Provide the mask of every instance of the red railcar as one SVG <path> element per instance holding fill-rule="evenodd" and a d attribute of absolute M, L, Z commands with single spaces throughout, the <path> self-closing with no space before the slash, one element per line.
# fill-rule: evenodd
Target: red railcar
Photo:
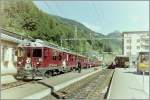
<path fill-rule="evenodd" d="M 17 60 L 18 64 L 17 63 L 18 69 L 18 71 L 17 78 L 26 79 L 36 79 L 40 77 L 38 76 L 47 76 L 47 77 L 51 75 L 62 73 L 68 71 L 72 71 L 70 70 L 76 69 L 78 60 L 81 64 L 82 68 L 93 66 L 95 66 L 89 59 L 89 58 L 79 55 L 76 54 L 71 52 L 68 52 L 65 50 L 60 49 L 54 45 L 49 45 L 44 43 L 44 42 L 37 40 L 39 41 L 34 42 L 30 42 L 25 44 L 21 44 L 18 46 L 18 50 L 17 54 L 18 58 Z"/>

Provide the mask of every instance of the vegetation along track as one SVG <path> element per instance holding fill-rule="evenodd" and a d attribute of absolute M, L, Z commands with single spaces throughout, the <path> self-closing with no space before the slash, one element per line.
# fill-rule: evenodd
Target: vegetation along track
<path fill-rule="evenodd" d="M 67 87 L 60 90 L 54 93 L 53 92 L 53 96 L 54 96 L 58 99 L 73 99 L 77 100 L 82 99 L 100 99 L 98 100 L 104 99 L 106 98 L 109 87 L 114 70 L 110 69 L 105 69 L 101 71 L 82 80 L 72 84 Z"/>

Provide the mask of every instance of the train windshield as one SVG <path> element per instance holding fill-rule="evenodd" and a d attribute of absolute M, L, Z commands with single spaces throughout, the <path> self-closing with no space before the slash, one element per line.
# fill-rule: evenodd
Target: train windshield
<path fill-rule="evenodd" d="M 42 57 L 42 49 L 33 49 L 33 57 Z"/>
<path fill-rule="evenodd" d="M 140 57 L 140 61 L 141 63 L 146 62 L 150 61 L 149 60 L 149 58 L 148 54 L 141 54 Z"/>
<path fill-rule="evenodd" d="M 17 56 L 20 57 L 24 57 L 25 53 L 24 49 L 22 48 L 18 48 L 17 52 L 16 53 Z"/>

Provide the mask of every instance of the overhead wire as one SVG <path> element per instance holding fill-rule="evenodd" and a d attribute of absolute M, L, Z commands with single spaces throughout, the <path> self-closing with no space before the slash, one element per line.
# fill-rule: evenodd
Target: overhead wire
<path fill-rule="evenodd" d="M 53 8 L 48 4 L 50 3 L 44 0 L 43 2 L 50 12 L 54 15 L 55 15 L 55 11 L 54 13 Z"/>
<path fill-rule="evenodd" d="M 53 3 L 53 5 L 55 8 L 56 9 L 53 11 L 56 11 L 52 13 L 55 14 L 57 16 L 62 16 L 62 14 L 59 8 L 59 6 L 56 1 L 51 1 L 51 3 L 54 2 L 56 3 Z M 50 11 L 54 9 L 49 5 L 49 3 L 48 2 L 44 1 L 45 4 Z M 68 44 L 69 48 L 71 48 L 70 41 L 68 40 Z M 63 35 L 60 40 L 62 41 Z M 68 37 L 68 39 L 69 39 L 70 38 L 68 36 L 70 35 L 66 36 Z M 55 13 L 56 12 L 58 13 Z M 61 43 L 61 45 L 62 45 L 62 44 Z"/>
<path fill-rule="evenodd" d="M 100 24 L 102 29 L 103 21 L 102 20 L 101 13 L 100 15 L 95 4 L 93 1 L 89 1 L 91 2 L 91 5 L 95 12 L 96 13 L 93 13 L 97 15 L 96 19 L 97 17 L 96 22 L 98 22 L 99 26 Z"/>

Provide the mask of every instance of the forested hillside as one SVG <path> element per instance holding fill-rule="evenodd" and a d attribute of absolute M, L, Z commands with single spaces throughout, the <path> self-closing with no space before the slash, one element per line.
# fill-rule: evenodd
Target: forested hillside
<path fill-rule="evenodd" d="M 33 37 L 34 38 L 42 39 L 46 41 L 55 43 L 59 45 L 61 45 L 61 43 L 60 39 L 63 38 L 69 39 L 70 38 L 74 38 L 75 36 L 75 25 L 77 28 L 77 37 L 88 39 L 90 38 L 107 37 L 100 33 L 97 33 L 89 29 L 85 26 L 82 24 L 78 22 L 73 20 L 60 17 L 61 16 L 50 15 L 40 10 L 36 7 L 32 1 L 28 0 L 13 0 L 13 2 L 9 1 L 11 0 L 7 0 L 3 2 L 4 4 L 4 12 L 2 13 L 3 17 L 3 22 L 1 23 L 1 27 L 5 28 L 12 31 L 16 32 L 19 34 L 28 35 Z M 87 40 L 85 41 L 63 41 L 63 46 L 70 49 L 74 51 L 77 51 L 82 53 L 94 51 L 95 53 L 95 51 L 100 53 L 104 51 L 106 52 L 109 51 L 116 51 L 116 48 L 119 49 L 121 49 L 120 45 L 116 44 L 119 42 L 113 42 L 115 41 L 114 39 L 112 43 L 110 40 L 110 43 L 107 43 L 107 40 L 103 40 L 99 41 L 97 40 L 89 41 L 91 40 Z M 113 48 L 114 43 L 116 43 L 114 44 L 118 47 Z"/>

